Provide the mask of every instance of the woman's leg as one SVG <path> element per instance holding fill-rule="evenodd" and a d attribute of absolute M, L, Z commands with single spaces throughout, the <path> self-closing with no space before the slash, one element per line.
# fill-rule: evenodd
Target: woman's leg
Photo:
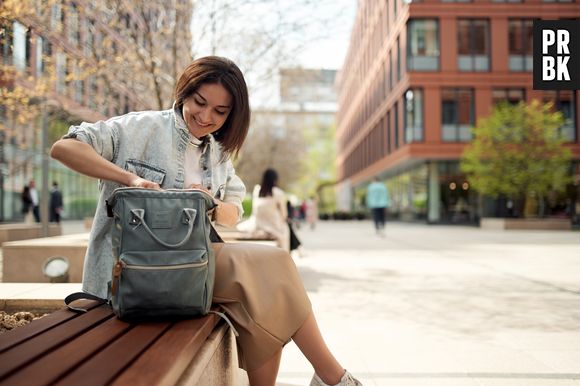
<path fill-rule="evenodd" d="M 252 371 L 248 371 L 248 375 L 250 386 L 274 386 L 276 381 L 277 376 L 281 358 L 282 350 L 278 351 L 271 359 L 258 369 Z"/>
<path fill-rule="evenodd" d="M 332 385 L 338 384 L 345 371 L 343 367 L 338 362 L 334 357 L 328 348 L 322 336 L 313 313 L 311 312 L 304 323 L 292 338 L 301 351 L 313 366 L 317 375 L 327 384 Z"/>

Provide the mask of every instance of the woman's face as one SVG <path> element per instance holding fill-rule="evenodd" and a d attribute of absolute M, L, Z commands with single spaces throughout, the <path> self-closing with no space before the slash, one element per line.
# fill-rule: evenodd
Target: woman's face
<path fill-rule="evenodd" d="M 220 84 L 203 84 L 198 90 L 185 100 L 183 106 L 183 117 L 190 133 L 194 136 L 199 139 L 220 129 L 225 122 L 231 110 L 232 104 L 232 98 L 230 93 Z"/>

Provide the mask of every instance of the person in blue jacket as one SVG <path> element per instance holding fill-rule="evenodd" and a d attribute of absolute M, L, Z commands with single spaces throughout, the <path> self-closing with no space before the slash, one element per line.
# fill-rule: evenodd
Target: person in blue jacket
<path fill-rule="evenodd" d="M 388 190 L 385 184 L 379 181 L 379 180 L 376 176 L 374 180 L 367 188 L 366 201 L 366 205 L 371 211 L 372 216 L 376 232 L 380 236 L 384 236 L 385 220 L 385 212 L 390 203 L 390 199 Z"/>

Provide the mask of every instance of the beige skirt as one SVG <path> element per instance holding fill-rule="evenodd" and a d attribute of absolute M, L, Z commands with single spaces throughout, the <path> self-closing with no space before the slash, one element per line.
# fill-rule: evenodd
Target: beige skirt
<path fill-rule="evenodd" d="M 239 334 L 237 341 L 240 367 L 248 371 L 256 370 L 264 364 L 285 345 L 302 325 L 311 311 L 311 305 L 295 265 L 288 252 L 275 247 L 248 243 L 213 243 L 216 257 L 216 273 L 213 297 L 213 302 L 223 308 Z"/>

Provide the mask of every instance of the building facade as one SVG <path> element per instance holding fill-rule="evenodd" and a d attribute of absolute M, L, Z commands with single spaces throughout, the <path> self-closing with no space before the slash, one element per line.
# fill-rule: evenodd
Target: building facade
<path fill-rule="evenodd" d="M 191 12 L 183 12 L 184 8 L 191 10 L 191 0 L 174 0 L 170 6 L 162 1 L 141 2 L 127 1 L 111 2 L 83 0 L 51 0 L 47 1 L 23 0 L 19 2 L 9 0 L 0 7 L 0 48 L 2 55 L 0 66 L 0 86 L 2 90 L 0 108 L 0 148 L 1 152 L 0 221 L 11 221 L 20 219 L 20 192 L 30 179 L 41 180 L 42 146 L 42 110 L 46 109 L 46 128 L 49 132 L 49 145 L 67 130 L 68 126 L 84 121 L 91 122 L 137 110 L 170 108 L 172 103 L 172 92 L 177 74 L 191 61 L 190 32 Z M 65 210 L 69 217 L 82 217 L 93 209 L 97 195 L 97 187 L 95 181 L 74 173 L 55 162 L 50 162 L 50 181 L 59 181 L 65 201 Z M 28 116 L 23 122 L 19 117 Z"/>
<path fill-rule="evenodd" d="M 481 204 L 459 169 L 459 160 L 466 145 L 472 138 L 471 129 L 479 118 L 488 116 L 496 103 L 538 100 L 553 103 L 564 115 L 566 122 L 560 130 L 573 154 L 575 183 L 568 193 L 551 199 L 547 214 L 557 216 L 574 216 L 575 204 L 580 198 L 580 155 L 578 111 L 580 107 L 578 91 L 540 91 L 532 89 L 532 24 L 534 19 L 580 19 L 580 5 L 572 0 L 433 0 L 414 1 L 392 0 L 361 0 L 359 5 L 348 52 L 337 82 L 339 93 L 337 121 L 339 205 L 344 211 L 361 207 L 365 187 L 376 175 L 387 183 L 393 199 L 390 214 L 401 219 L 426 221 L 432 223 L 475 223 L 480 216 L 504 216 L 510 205 L 500 199 Z"/>

